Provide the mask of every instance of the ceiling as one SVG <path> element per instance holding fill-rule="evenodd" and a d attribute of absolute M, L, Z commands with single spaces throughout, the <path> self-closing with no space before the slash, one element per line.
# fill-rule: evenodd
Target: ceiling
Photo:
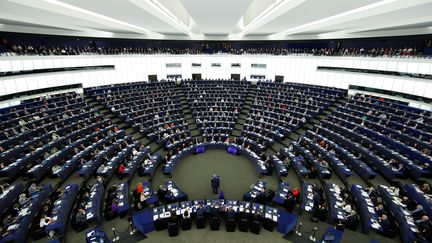
<path fill-rule="evenodd" d="M 368 37 L 432 34 L 432 0 L 216 0 L 212 1 L 208 0 L 0 0 L 0 31 L 61 35 L 118 38 L 159 39 L 232 40 L 278 40 L 356 38 Z"/>

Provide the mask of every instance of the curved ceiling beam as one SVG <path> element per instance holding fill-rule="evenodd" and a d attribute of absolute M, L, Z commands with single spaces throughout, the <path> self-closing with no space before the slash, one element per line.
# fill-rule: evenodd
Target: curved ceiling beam
<path fill-rule="evenodd" d="M 305 2 L 307 0 L 274 0 L 269 4 L 265 4 L 265 2 L 261 0 L 255 0 L 251 5 L 246 12 L 241 18 L 232 32 L 230 33 L 229 38 L 236 38 L 241 37 L 247 34 L 271 21 L 285 13 L 293 9 L 299 5 Z M 260 7 L 262 9 L 256 9 Z M 251 18 L 250 16 L 255 16 Z"/>
<path fill-rule="evenodd" d="M 353 21 L 389 12 L 407 8 L 416 6 L 432 2 L 431 0 L 381 0 L 381 1 L 348 11 L 325 18 L 291 28 L 278 33 L 273 34 L 268 36 L 268 39 L 286 39 L 286 37 L 294 34 L 301 33 L 307 31 L 319 29 L 325 27 L 332 26 L 346 22 Z"/>
<path fill-rule="evenodd" d="M 132 3 L 141 9 L 149 13 L 177 29 L 181 32 L 191 37 L 196 38 L 203 38 L 204 36 L 195 23 L 190 15 L 189 15 L 180 2 L 176 2 L 178 8 L 183 8 L 183 9 L 178 10 L 183 12 L 187 16 L 179 17 L 177 16 L 165 6 L 157 0 L 128 0 Z"/>
<path fill-rule="evenodd" d="M 97 13 L 81 8 L 56 0 L 44 0 L 40 1 L 28 0 L 6 0 L 8 1 L 30 7 L 44 10 L 48 10 L 60 14 L 85 20 L 87 21 L 110 26 L 114 26 L 120 29 L 122 29 L 145 35 L 148 38 L 157 38 L 164 37 L 160 33 L 152 32 L 139 26 L 135 25 L 122 21 Z"/>

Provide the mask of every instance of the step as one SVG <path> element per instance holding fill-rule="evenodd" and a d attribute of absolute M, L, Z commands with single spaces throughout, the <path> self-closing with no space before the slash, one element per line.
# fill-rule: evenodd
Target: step
<path fill-rule="evenodd" d="M 241 132 L 237 130 L 233 130 L 233 132 L 231 134 L 235 136 L 241 136 Z"/>
<path fill-rule="evenodd" d="M 200 136 L 201 134 L 199 130 L 192 130 L 191 132 L 191 136 Z"/>
<path fill-rule="evenodd" d="M 235 127 L 237 129 L 242 130 L 244 126 L 243 124 L 235 124 L 234 128 Z"/>
<path fill-rule="evenodd" d="M 195 123 L 195 120 L 192 118 L 185 118 L 186 122 L 189 124 Z"/>
<path fill-rule="evenodd" d="M 153 141 L 146 137 L 143 137 L 138 140 L 144 145 L 147 146 L 151 143 L 155 143 Z"/>
<path fill-rule="evenodd" d="M 306 124 L 303 126 L 309 129 L 312 129 L 313 127 L 314 126 L 310 124 Z"/>

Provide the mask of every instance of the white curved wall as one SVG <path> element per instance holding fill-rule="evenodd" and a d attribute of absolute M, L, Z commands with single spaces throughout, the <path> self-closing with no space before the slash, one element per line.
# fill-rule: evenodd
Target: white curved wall
<path fill-rule="evenodd" d="M 91 55 L 87 56 L 32 56 L 0 57 L 0 71 L 14 71 L 30 69 L 101 65 L 115 65 L 115 70 L 93 71 L 79 71 L 73 72 L 18 76 L 6 78 L 0 78 L 0 95 L 54 86 L 81 83 L 86 87 L 117 83 L 140 81 L 148 80 L 148 75 L 156 74 L 159 79 L 164 79 L 171 74 L 181 74 L 183 78 L 191 78 L 192 73 L 201 73 L 203 78 L 220 78 L 229 79 L 232 73 L 240 74 L 242 78 L 250 79 L 250 75 L 265 75 L 267 79 L 274 79 L 275 75 L 283 75 L 286 82 L 295 82 L 322 85 L 347 89 L 350 84 L 390 90 L 432 98 L 432 80 L 396 77 L 380 75 L 374 75 L 324 71 L 317 71 L 317 66 L 325 66 L 359 68 L 428 74 L 432 74 L 432 60 L 424 59 L 369 58 L 351 57 L 324 57 L 302 56 L 237 55 L 124 55 L 112 56 Z M 181 63 L 181 68 L 167 68 L 166 63 Z M 250 64 L 267 64 L 266 68 L 252 68 Z M 240 63 L 242 67 L 231 67 L 231 63 Z M 222 67 L 212 67 L 211 63 L 220 63 Z M 201 63 L 201 67 L 192 67 L 192 63 Z"/>

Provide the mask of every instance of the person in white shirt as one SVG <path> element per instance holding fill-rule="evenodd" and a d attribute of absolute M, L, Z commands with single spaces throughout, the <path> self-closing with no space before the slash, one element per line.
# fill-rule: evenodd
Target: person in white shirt
<path fill-rule="evenodd" d="M 423 124 L 424 120 L 423 117 L 420 117 L 415 120 L 418 124 L 419 123 Z"/>
<path fill-rule="evenodd" d="M 61 167 L 60 166 L 56 164 L 56 166 L 55 164 L 52 168 L 52 174 L 54 175 L 58 173 L 59 171 L 60 173 Z"/>
<path fill-rule="evenodd" d="M 379 115 L 379 118 L 384 119 L 388 118 L 387 117 L 385 113 L 383 113 Z"/>
<path fill-rule="evenodd" d="M 343 207 L 343 209 L 347 215 L 351 214 L 352 209 L 350 204 L 348 203 L 346 203 Z"/>
<path fill-rule="evenodd" d="M 50 223 L 52 220 L 53 219 L 47 216 L 48 215 L 43 215 L 40 220 L 40 225 L 39 223 L 40 228 L 43 228 L 50 224 Z"/>

